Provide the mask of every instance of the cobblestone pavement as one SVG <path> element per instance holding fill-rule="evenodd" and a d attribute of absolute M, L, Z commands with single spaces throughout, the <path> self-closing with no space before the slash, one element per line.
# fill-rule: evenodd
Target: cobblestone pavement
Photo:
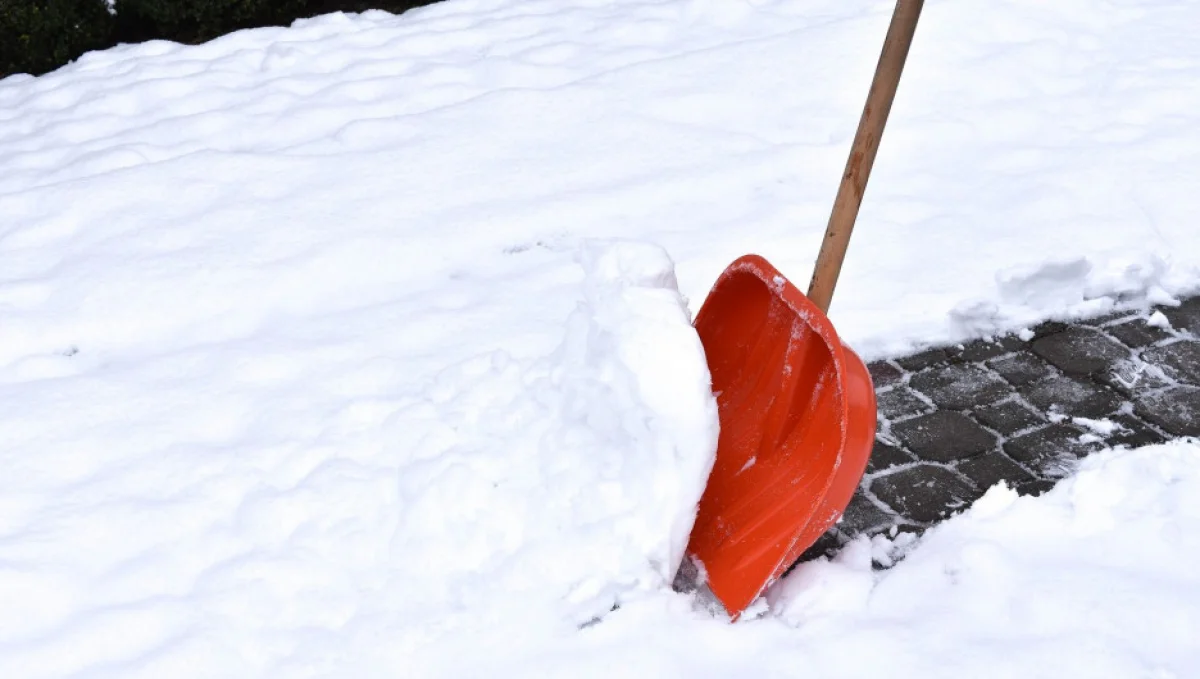
<path fill-rule="evenodd" d="M 1050 321 L 1025 333 L 942 348 L 871 364 L 879 408 L 878 435 L 865 477 L 840 523 L 803 556 L 802 560 L 831 551 L 856 535 L 900 531 L 917 533 L 965 507 L 1002 479 L 1021 493 L 1039 494 L 1072 469 L 1073 463 L 1094 451 L 1120 445 L 1139 446 L 1185 436 L 1200 436 L 1200 297 L 1193 297 L 1177 307 L 1160 307 L 1149 312 L 1130 312 L 1067 324 Z"/>

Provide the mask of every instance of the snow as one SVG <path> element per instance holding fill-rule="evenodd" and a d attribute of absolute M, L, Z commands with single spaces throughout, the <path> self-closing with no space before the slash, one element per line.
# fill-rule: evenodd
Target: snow
<path fill-rule="evenodd" d="M 405 378 L 385 356 L 290 348 L 282 338 L 262 338 L 267 347 L 199 347 L 96 368 L 99 375 L 63 381 L 60 375 L 24 381 L 9 393 L 15 418 L 5 422 L 15 474 L 8 477 L 3 576 L 12 591 L 0 624 L 0 636 L 13 647 L 0 661 L 6 677 L 69 674 L 108 664 L 117 676 L 291 674 L 301 667 L 330 662 L 323 640 L 364 624 L 370 636 L 382 630 L 361 620 L 382 616 L 399 645 L 487 642 L 489 630 L 515 611 L 534 629 L 574 628 L 600 617 L 627 598 L 670 589 L 716 449 L 716 410 L 702 348 L 677 289 L 669 257 L 657 246 L 635 242 L 592 242 L 580 254 L 586 278 L 560 347 L 545 357 L 521 362 L 500 349 L 442 369 L 404 393 Z M 82 425 L 62 429 L 57 409 Z M 424 656 L 408 647 L 406 663 Z M 361 362 L 341 371 L 330 363 Z"/>
<path fill-rule="evenodd" d="M 798 283 L 808 277 L 891 8 L 890 3 L 795 0 L 453 0 L 404 14 L 333 14 L 189 47 L 160 41 L 92 53 L 50 75 L 0 79 L 0 656 L 0 677 L 594 676 L 1190 676 L 1200 674 L 1196 538 L 1200 451 L 1195 441 L 1099 455 L 1043 498 L 1018 498 L 1000 488 L 914 545 L 875 540 L 799 569 L 745 620 L 732 626 L 669 587 L 715 444 L 715 411 L 690 317 L 724 266 L 747 251 L 761 253 Z M 830 314 L 843 338 L 868 359 L 1111 309 L 1170 302 L 1200 289 L 1200 234 L 1194 224 L 1200 175 L 1199 7 L 1185 2 L 928 2 Z M 904 556 L 891 570 L 873 574 L 869 563 Z"/>
<path fill-rule="evenodd" d="M 895 549 L 882 537 L 854 542 L 833 561 L 819 560 L 801 566 L 769 593 L 772 608 L 761 617 L 722 628 L 681 596 L 635 602 L 544 654 L 526 658 L 512 673 L 521 676 L 606 676 L 604 672 L 646 677 L 809 676 L 866 677 L 870 676 L 989 677 L 1042 676 L 1099 677 L 1187 677 L 1199 667 L 1200 579 L 1194 564 L 1200 553 L 1200 537 L 1193 528 L 1200 515 L 1200 446 L 1195 441 L 1099 454 L 1085 461 L 1080 471 L 1041 497 L 1022 497 L 999 485 L 962 514 L 929 531 L 893 569 L 871 573 L 871 557 Z M 468 668 L 482 674 L 482 663 Z"/>
<path fill-rule="evenodd" d="M 1200 630 L 1200 577 L 1194 562 L 1200 551 L 1200 537 L 1194 529 L 1200 510 L 1195 491 L 1200 480 L 1200 447 L 1193 441 L 1095 455 L 1085 460 L 1077 474 L 1063 481 L 1043 497 L 1021 497 L 1001 485 L 993 488 L 967 511 L 929 531 L 903 561 L 879 577 L 870 575 L 871 546 L 864 537 L 832 562 L 823 559 L 800 567 L 772 593 L 774 610 L 781 620 L 798 627 L 801 637 L 844 676 L 861 676 L 885 665 L 892 676 L 1094 676 L 1098 677 L 1191 676 L 1200 662 L 1196 633 Z"/>
<path fill-rule="evenodd" d="M 1172 329 L 1169 319 L 1160 311 L 1155 310 L 1150 314 L 1147 321 L 1147 325 L 1169 331 L 1174 330 Z"/>

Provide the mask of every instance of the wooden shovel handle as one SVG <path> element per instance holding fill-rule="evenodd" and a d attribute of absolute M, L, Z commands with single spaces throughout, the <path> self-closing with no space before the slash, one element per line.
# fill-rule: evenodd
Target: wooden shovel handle
<path fill-rule="evenodd" d="M 840 185 L 810 283 L 808 296 L 824 313 L 828 310 L 885 125 L 896 93 L 900 77 L 913 37 L 924 0 L 898 0 L 896 5 Z"/>

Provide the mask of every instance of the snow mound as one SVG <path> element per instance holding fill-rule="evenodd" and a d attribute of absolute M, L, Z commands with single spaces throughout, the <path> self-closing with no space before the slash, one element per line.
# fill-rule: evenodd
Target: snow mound
<path fill-rule="evenodd" d="M 394 557 L 429 607 L 454 610 L 493 605 L 497 613 L 526 608 L 534 601 L 556 610 L 562 601 L 575 625 L 607 612 L 624 598 L 668 586 L 679 563 L 716 450 L 717 416 L 702 348 L 677 289 L 671 261 L 659 247 L 632 242 L 587 244 L 579 259 L 586 269 L 585 299 L 568 321 L 565 341 L 551 356 L 523 364 L 498 352 L 446 370 L 428 392 L 440 434 L 399 471 L 403 519 L 393 540 Z"/>
<path fill-rule="evenodd" d="M 1022 496 L 1001 484 L 993 488 L 965 512 L 931 529 L 892 570 L 871 574 L 871 552 L 888 552 L 887 540 L 859 538 L 833 559 L 821 559 L 801 565 L 774 587 L 769 598 L 775 618 L 799 629 L 824 658 L 845 657 L 844 676 L 861 676 L 884 669 L 863 655 L 884 658 L 893 676 L 1192 676 L 1200 663 L 1200 648 L 1195 644 L 1200 626 L 1200 575 L 1195 566 L 1200 557 L 1200 447 L 1196 441 L 1182 440 L 1135 450 L 1109 450 L 1084 459 L 1078 472 L 1039 497 Z M 908 650 L 914 645 L 923 649 L 918 656 Z"/>
<path fill-rule="evenodd" d="M 718 424 L 704 353 L 677 288 L 671 259 L 654 244 L 613 241 L 587 243 L 578 259 L 586 271 L 582 288 L 564 285 L 543 294 L 582 300 L 566 321 L 563 343 L 546 357 L 518 358 L 498 349 L 425 376 L 407 376 L 385 354 L 368 359 L 325 348 L 281 352 L 267 340 L 197 352 L 185 347 L 126 366 L 104 365 L 77 379 L 22 382 L 25 398 L 2 427 L 12 444 L 0 496 L 0 677 L 261 677 L 313 676 L 314 667 L 338 676 L 367 676 L 381 668 L 405 668 L 409 676 L 433 676 L 456 663 L 466 648 L 486 659 L 560 639 L 621 604 L 670 589 L 715 452 Z M 405 326 L 369 328 L 371 351 Z M 73 426 L 54 426 L 47 413 L 63 409 L 73 413 Z M 318 376 L 331 358 L 337 363 L 328 381 Z M 179 382 L 187 365 L 204 371 Z"/>
<path fill-rule="evenodd" d="M 1151 254 L 1131 263 L 1109 264 L 1100 268 L 1088 256 L 1059 260 L 1051 259 L 1032 265 L 1015 265 L 1001 270 L 995 275 L 996 299 L 977 299 L 959 303 L 949 314 L 952 323 L 970 337 L 999 335 L 1023 325 L 1031 326 L 1047 318 L 1074 319 L 1100 316 L 1117 309 L 1146 308 L 1150 305 L 1178 305 L 1180 301 L 1168 292 L 1171 268 L 1166 259 Z"/>

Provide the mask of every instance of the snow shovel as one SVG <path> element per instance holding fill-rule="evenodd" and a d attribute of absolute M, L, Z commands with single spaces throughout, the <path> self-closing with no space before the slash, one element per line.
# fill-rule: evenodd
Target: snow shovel
<path fill-rule="evenodd" d="M 722 273 L 698 313 L 694 324 L 704 347 L 718 404 L 720 429 L 716 460 L 701 501 L 686 552 L 700 577 L 734 620 L 842 515 L 864 473 L 875 436 L 876 404 L 870 375 L 861 359 L 842 343 L 826 314 L 924 0 L 898 0 L 832 211 L 806 297 L 764 258 L 752 254 L 739 258 Z"/>

